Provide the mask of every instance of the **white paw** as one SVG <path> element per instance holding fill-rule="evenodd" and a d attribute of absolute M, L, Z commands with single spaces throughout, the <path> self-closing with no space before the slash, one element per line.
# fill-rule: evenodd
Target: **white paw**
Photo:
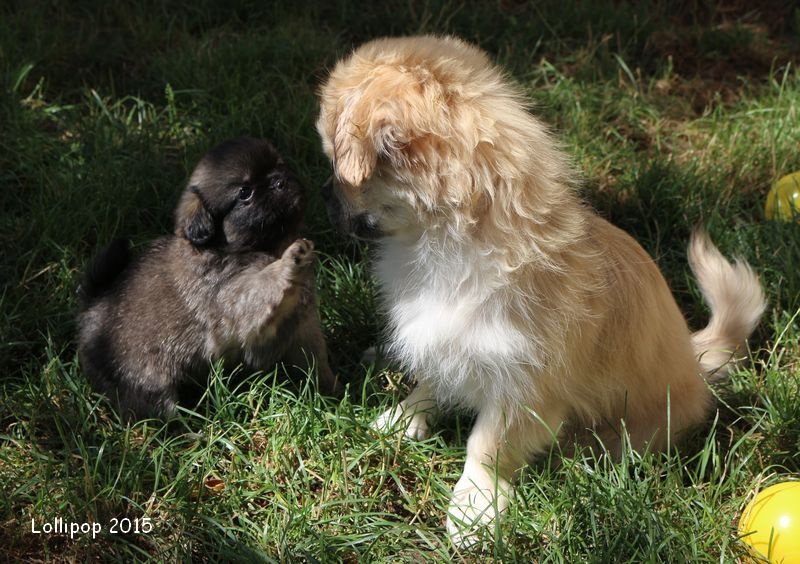
<path fill-rule="evenodd" d="M 404 432 L 405 437 L 412 440 L 421 441 L 428 439 L 430 436 L 430 429 L 427 415 L 422 413 L 416 413 L 411 418 Z"/>
<path fill-rule="evenodd" d="M 460 549 L 468 549 L 480 541 L 482 537 L 494 538 L 494 531 L 489 528 L 494 523 L 497 516 L 508 508 L 510 498 L 513 497 L 513 490 L 508 482 L 501 478 L 494 479 L 481 467 L 470 471 L 467 467 L 455 487 L 448 511 L 446 527 L 452 543 Z"/>
<path fill-rule="evenodd" d="M 391 434 L 402 430 L 406 438 L 419 441 L 427 439 L 430 435 L 430 431 L 427 414 L 419 412 L 409 414 L 403 411 L 402 406 L 399 406 L 388 409 L 372 422 L 371 428 L 376 431 L 383 434 Z"/>

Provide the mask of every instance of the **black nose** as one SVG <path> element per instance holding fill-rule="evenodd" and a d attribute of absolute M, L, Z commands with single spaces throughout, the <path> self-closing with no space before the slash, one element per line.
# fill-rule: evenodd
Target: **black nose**
<path fill-rule="evenodd" d="M 322 185 L 321 193 L 324 200 L 328 201 L 332 198 L 333 194 L 333 175 Z"/>

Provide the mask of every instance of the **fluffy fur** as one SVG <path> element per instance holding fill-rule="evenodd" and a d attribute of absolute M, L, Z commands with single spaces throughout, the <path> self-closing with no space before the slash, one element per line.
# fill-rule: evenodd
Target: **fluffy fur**
<path fill-rule="evenodd" d="M 131 257 L 126 242 L 117 240 L 101 251 L 89 267 L 82 285 L 83 309 L 79 317 L 79 355 L 83 369 L 95 389 L 108 395 L 126 417 L 140 418 L 170 416 L 174 412 L 181 388 L 194 379 L 203 382 L 212 363 L 222 357 L 232 364 L 243 363 L 251 369 L 269 370 L 279 361 L 303 367 L 315 361 L 323 388 L 332 393 L 339 388 L 328 366 L 325 345 L 315 308 L 313 243 L 297 237 L 305 204 L 304 190 L 269 142 L 245 137 L 223 143 L 205 155 L 192 174 L 177 209 L 175 233 L 157 240 L 138 257 Z"/>
<path fill-rule="evenodd" d="M 390 350 L 414 375 L 418 384 L 411 395 L 376 421 L 376 427 L 388 430 L 401 422 L 408 437 L 427 437 L 429 420 L 436 407 L 459 405 L 479 413 L 467 445 L 467 459 L 448 511 L 447 526 L 454 542 L 463 546 L 473 542 L 479 525 L 490 522 L 509 502 L 514 474 L 534 454 L 545 451 L 564 429 L 591 429 L 612 447 L 626 429 L 634 446 L 656 448 L 706 417 L 713 403 L 705 377 L 723 374 L 766 307 L 758 279 L 745 263 L 728 263 L 702 232 L 695 233 L 689 247 L 690 263 L 713 313 L 708 327 L 692 335 L 655 263 L 633 239 L 589 210 L 574 193 L 575 172 L 541 121 L 528 112 L 522 96 L 481 50 L 452 37 L 383 38 L 366 44 L 338 63 L 321 89 L 317 127 L 336 176 L 323 190 L 332 222 L 347 234 L 377 241 L 376 271 L 389 315 Z"/>

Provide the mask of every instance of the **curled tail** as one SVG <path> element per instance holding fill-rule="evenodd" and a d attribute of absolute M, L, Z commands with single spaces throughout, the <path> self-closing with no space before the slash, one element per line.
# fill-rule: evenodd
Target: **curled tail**
<path fill-rule="evenodd" d="M 688 250 L 689 263 L 703 295 L 711 310 L 711 316 L 707 327 L 692 334 L 692 341 L 702 369 L 707 376 L 721 376 L 726 374 L 735 354 L 739 352 L 758 323 L 766 307 L 764 293 L 758 278 L 749 265 L 741 259 L 732 264 L 717 249 L 704 231 L 696 230 L 691 237 Z"/>
<path fill-rule="evenodd" d="M 115 239 L 99 251 L 87 268 L 78 291 L 79 296 L 83 305 L 87 306 L 95 299 L 104 293 L 114 282 L 130 261 L 130 252 L 129 241 L 122 239 Z"/>

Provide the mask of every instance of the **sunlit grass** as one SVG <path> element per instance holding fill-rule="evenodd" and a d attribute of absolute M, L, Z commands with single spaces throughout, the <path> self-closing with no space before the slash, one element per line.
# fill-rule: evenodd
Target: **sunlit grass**
<path fill-rule="evenodd" d="M 800 169 L 800 77 L 790 60 L 798 49 L 757 12 L 725 15 L 706 4 L 684 18 L 672 18 L 671 3 L 534 2 L 527 3 L 388 2 L 372 8 L 346 0 L 334 3 L 198 2 L 165 8 L 159 3 L 23 3 L 0 10 L 0 281 L 0 545 L 11 560 L 398 561 L 484 560 L 561 562 L 660 561 L 733 561 L 744 553 L 736 528 L 738 514 L 753 488 L 797 476 L 800 450 L 800 225 L 767 221 L 762 213 L 765 194 L 776 177 Z M 707 313 L 686 265 L 685 246 L 691 227 L 703 222 L 726 255 L 746 257 L 762 277 L 770 304 L 752 341 L 750 358 L 718 387 L 719 409 L 712 421 L 667 453 L 627 453 L 619 462 L 583 450 L 567 456 L 557 448 L 524 471 L 508 514 L 485 544 L 466 554 L 451 546 L 443 526 L 450 490 L 460 474 L 470 414 L 443 416 L 430 440 L 414 443 L 372 432 L 368 423 L 405 392 L 397 376 L 360 363 L 363 350 L 380 342 L 383 319 L 366 246 L 346 241 L 332 231 L 317 193 L 329 170 L 314 129 L 316 86 L 337 58 L 370 36 L 433 31 L 454 33 L 478 42 L 504 64 L 559 136 L 585 178 L 583 193 L 597 211 L 631 233 L 656 258 L 694 328 L 707 322 Z M 293 388 L 276 374 L 242 374 L 232 381 L 213 370 L 204 400 L 169 425 L 154 420 L 127 425 L 89 387 L 76 361 L 74 338 L 75 292 L 82 268 L 96 247 L 119 235 L 141 244 L 171 229 L 173 206 L 195 160 L 213 143 L 240 133 L 270 137 L 294 166 L 312 194 L 307 227 L 320 256 L 317 272 L 321 316 L 333 364 L 350 391 L 340 402 L 318 396 L 313 382 Z M 33 534 L 31 526 L 56 519 L 104 526 L 99 537 Z M 112 520 L 150 518 L 154 530 L 137 534 L 111 533 Z"/>

